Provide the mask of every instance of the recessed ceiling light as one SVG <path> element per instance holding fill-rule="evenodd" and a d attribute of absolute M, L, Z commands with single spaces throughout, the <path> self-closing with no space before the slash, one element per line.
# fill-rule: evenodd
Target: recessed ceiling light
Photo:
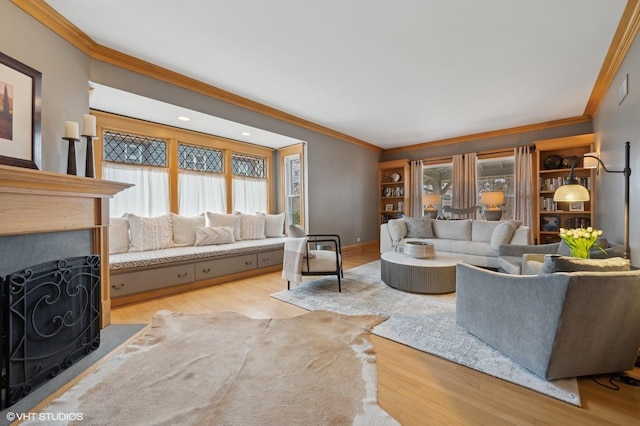
<path fill-rule="evenodd" d="M 249 132 L 242 132 L 241 135 L 245 136 L 249 136 L 252 134 Z"/>
<path fill-rule="evenodd" d="M 185 121 L 186 122 L 192 120 L 188 117 L 184 116 L 178 116 L 177 119 L 181 121 Z"/>

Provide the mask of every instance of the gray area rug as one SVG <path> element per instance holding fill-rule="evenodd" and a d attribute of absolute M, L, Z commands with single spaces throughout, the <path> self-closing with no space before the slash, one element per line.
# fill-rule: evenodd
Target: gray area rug
<path fill-rule="evenodd" d="M 295 287 L 270 295 L 275 298 L 311 310 L 326 310 L 348 315 L 360 315 L 373 314 L 389 316 L 388 320 L 372 329 L 374 334 L 440 357 L 574 405 L 581 406 L 577 382 L 574 378 L 548 381 L 539 377 L 455 324 L 455 293 L 440 295 L 421 295 L 402 292 L 388 286 L 380 279 L 380 261 L 375 261 L 346 271 L 342 287 L 342 293 L 338 292 L 335 276 L 305 282 Z"/>

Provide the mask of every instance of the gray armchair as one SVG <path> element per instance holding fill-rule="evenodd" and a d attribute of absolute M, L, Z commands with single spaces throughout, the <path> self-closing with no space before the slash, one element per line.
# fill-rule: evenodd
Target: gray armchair
<path fill-rule="evenodd" d="M 640 343 L 640 271 L 600 272 L 560 272 L 542 275 L 509 275 L 458 263 L 456 285 L 456 316 L 457 324 L 539 376 L 550 380 L 569 377 L 610 373 L 633 369 Z"/>
<path fill-rule="evenodd" d="M 501 245 L 499 248 L 499 254 L 498 263 L 499 271 L 515 275 L 526 274 L 536 274 L 540 267 L 545 254 L 557 254 L 566 256 L 570 255 L 569 247 L 563 242 L 557 242 L 548 244 L 534 245 Z M 606 251 L 606 254 L 595 246 L 591 249 L 590 258 L 594 259 L 598 259 L 623 256 L 624 248 L 621 244 L 611 244 L 604 238 L 599 238 L 595 243 Z"/>

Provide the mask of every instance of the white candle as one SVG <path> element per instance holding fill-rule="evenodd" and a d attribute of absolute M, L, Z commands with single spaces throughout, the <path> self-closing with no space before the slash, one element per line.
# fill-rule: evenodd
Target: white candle
<path fill-rule="evenodd" d="M 65 121 L 65 136 L 66 138 L 79 139 L 79 127 L 77 122 L 69 121 Z"/>
<path fill-rule="evenodd" d="M 96 117 L 92 115 L 86 113 L 83 117 L 83 136 L 90 136 L 95 137 L 96 135 Z"/>

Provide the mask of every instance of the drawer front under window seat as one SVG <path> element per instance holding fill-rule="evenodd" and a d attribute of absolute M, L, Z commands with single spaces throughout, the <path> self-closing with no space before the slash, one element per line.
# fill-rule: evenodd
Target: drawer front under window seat
<path fill-rule="evenodd" d="M 195 264 L 195 268 L 196 280 L 202 280 L 256 269 L 258 266 L 257 257 L 256 253 L 243 255 L 200 262 Z"/>
<path fill-rule="evenodd" d="M 282 264 L 283 262 L 284 250 L 280 249 L 281 250 L 274 250 L 263 252 L 258 253 L 258 268 L 260 268 Z"/>
<path fill-rule="evenodd" d="M 171 266 L 111 275 L 111 297 L 116 297 L 148 291 L 166 287 L 193 282 L 196 276 L 193 263 L 183 265 Z"/>

